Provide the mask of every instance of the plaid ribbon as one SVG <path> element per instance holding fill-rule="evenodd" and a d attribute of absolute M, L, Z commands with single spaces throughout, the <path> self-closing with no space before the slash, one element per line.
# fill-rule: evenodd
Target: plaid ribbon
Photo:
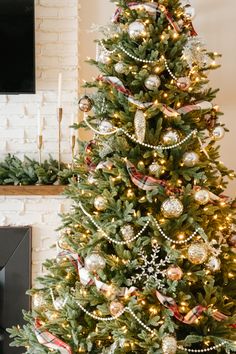
<path fill-rule="evenodd" d="M 144 175 L 137 170 L 133 164 L 129 161 L 127 161 L 126 164 L 128 172 L 133 183 L 140 189 L 148 191 L 156 189 L 158 187 L 162 186 L 166 186 L 166 182 L 149 176 Z"/>
<path fill-rule="evenodd" d="M 99 75 L 97 79 L 97 81 L 101 81 L 109 84 L 115 88 L 118 91 L 124 94 L 125 95 L 129 96 L 131 94 L 129 90 L 125 88 L 125 87 L 121 81 L 121 80 L 114 76 L 107 76 Z"/>
<path fill-rule="evenodd" d="M 88 155 L 91 155 L 92 151 L 96 144 L 96 141 L 95 140 L 91 140 L 91 142 L 90 140 L 86 146 L 85 151 L 86 155 L 84 160 L 89 170 L 94 170 L 96 169 L 96 165 L 92 160 L 91 156 Z"/>
<path fill-rule="evenodd" d="M 182 106 L 184 107 L 179 108 L 177 112 L 180 114 L 184 114 L 184 115 L 193 111 L 200 110 L 209 110 L 213 108 L 213 104 L 207 101 L 203 101 L 192 105 Z"/>
<path fill-rule="evenodd" d="M 160 292 L 156 291 L 156 295 L 161 304 L 170 310 L 173 314 L 175 318 L 182 322 L 186 324 L 192 324 L 201 316 L 202 312 L 206 310 L 206 307 L 204 307 L 200 305 L 198 305 L 188 312 L 185 316 L 180 313 L 177 305 L 174 299 L 173 298 L 162 295 Z"/>
<path fill-rule="evenodd" d="M 39 319 L 36 319 L 35 324 L 35 334 L 39 343 L 48 348 L 52 349 L 57 350 L 62 354 L 72 354 L 72 350 L 70 346 L 46 330 L 43 330 L 42 327 L 41 323 Z"/>

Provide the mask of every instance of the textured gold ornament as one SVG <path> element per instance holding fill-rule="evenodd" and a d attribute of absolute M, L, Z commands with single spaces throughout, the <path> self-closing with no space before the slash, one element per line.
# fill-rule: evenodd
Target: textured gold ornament
<path fill-rule="evenodd" d="M 175 337 L 170 335 L 166 335 L 163 339 L 162 342 L 162 346 L 163 354 L 175 354 L 177 350 L 177 342 Z"/>
<path fill-rule="evenodd" d="M 161 210 L 165 218 L 177 218 L 182 215 L 183 211 L 183 205 L 180 200 L 172 196 L 171 197 L 167 199 L 163 202 L 161 206 Z"/>
<path fill-rule="evenodd" d="M 207 264 L 206 264 L 208 269 L 213 272 L 215 272 L 219 271 L 221 266 L 221 262 L 220 259 L 214 256 L 211 256 L 208 260 Z"/>
<path fill-rule="evenodd" d="M 178 77 L 176 84 L 179 89 L 183 91 L 189 90 L 187 89 L 189 88 L 191 84 L 191 80 L 187 77 L 180 77 L 179 79 Z"/>
<path fill-rule="evenodd" d="M 209 192 L 205 189 L 201 189 L 197 191 L 196 191 L 194 195 L 194 197 L 195 201 L 199 203 L 200 205 L 204 205 L 208 203 L 210 200 L 210 196 Z"/>
<path fill-rule="evenodd" d="M 196 265 L 201 264 L 205 262 L 208 256 L 208 251 L 206 245 L 203 243 L 195 243 L 191 245 L 190 246 L 188 249 L 188 258 L 190 262 Z"/>
<path fill-rule="evenodd" d="M 183 276 L 183 272 L 181 268 L 179 266 L 175 265 L 170 265 L 172 266 L 169 266 L 166 272 L 167 278 L 173 281 L 177 281 L 181 280 L 182 276 Z"/>
<path fill-rule="evenodd" d="M 100 211 L 104 211 L 107 207 L 107 199 L 102 196 L 100 196 L 100 195 L 96 197 L 94 201 L 94 205 L 96 209 Z"/>
<path fill-rule="evenodd" d="M 145 116 L 143 111 L 139 110 L 137 110 L 135 115 L 134 120 L 135 133 L 136 137 L 140 142 L 144 142 L 146 130 L 146 121 Z"/>

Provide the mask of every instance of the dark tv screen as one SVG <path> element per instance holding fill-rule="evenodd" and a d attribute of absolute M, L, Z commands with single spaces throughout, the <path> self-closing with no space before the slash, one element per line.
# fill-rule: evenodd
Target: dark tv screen
<path fill-rule="evenodd" d="M 0 0 L 0 83 L 0 94 L 10 94 L 31 93 L 35 93 L 35 43 L 34 39 L 35 35 L 34 6 L 34 0 Z"/>

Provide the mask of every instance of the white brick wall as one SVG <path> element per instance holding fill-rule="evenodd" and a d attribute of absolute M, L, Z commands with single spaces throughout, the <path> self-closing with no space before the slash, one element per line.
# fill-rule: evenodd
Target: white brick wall
<path fill-rule="evenodd" d="M 37 91 L 36 95 L 28 95 L 0 96 L 0 132 L 1 136 L 0 153 L 0 161 L 4 158 L 7 153 L 12 153 L 22 158 L 25 154 L 33 158 L 38 158 L 36 141 L 37 135 L 37 104 L 42 101 L 42 115 L 44 119 L 44 135 L 43 158 L 48 158 L 49 152 L 53 157 L 58 158 L 56 105 L 57 96 L 58 73 L 62 71 L 62 86 L 63 90 L 62 97 L 64 111 L 62 125 L 62 159 L 67 162 L 71 162 L 70 143 L 70 135 L 71 113 L 77 109 L 76 104 L 78 92 L 78 29 L 79 23 L 78 14 L 79 8 L 77 0 L 36 0 L 36 65 Z M 50 248 L 57 238 L 56 228 L 60 225 L 60 219 L 58 213 L 68 210 L 71 202 L 63 197 L 0 197 L 0 226 L 13 225 L 21 226 L 26 225 L 33 225 L 33 279 L 42 272 L 42 261 L 55 255 L 55 250 Z"/>

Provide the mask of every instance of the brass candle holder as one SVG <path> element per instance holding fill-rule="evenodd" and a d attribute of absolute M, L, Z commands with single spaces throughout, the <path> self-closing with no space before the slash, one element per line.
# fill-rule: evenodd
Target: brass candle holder
<path fill-rule="evenodd" d="M 61 126 L 63 115 L 63 108 L 61 107 L 59 108 L 58 109 L 58 168 L 60 172 L 61 166 Z"/>
<path fill-rule="evenodd" d="M 39 136 L 38 134 L 38 145 L 39 159 L 39 163 L 41 166 L 42 162 L 42 153 L 43 141 L 43 137 L 41 133 Z"/>
<path fill-rule="evenodd" d="M 72 163 L 72 170 L 74 167 L 74 163 L 75 151 L 76 137 L 77 136 L 73 135 L 71 137 L 71 147 Z"/>

